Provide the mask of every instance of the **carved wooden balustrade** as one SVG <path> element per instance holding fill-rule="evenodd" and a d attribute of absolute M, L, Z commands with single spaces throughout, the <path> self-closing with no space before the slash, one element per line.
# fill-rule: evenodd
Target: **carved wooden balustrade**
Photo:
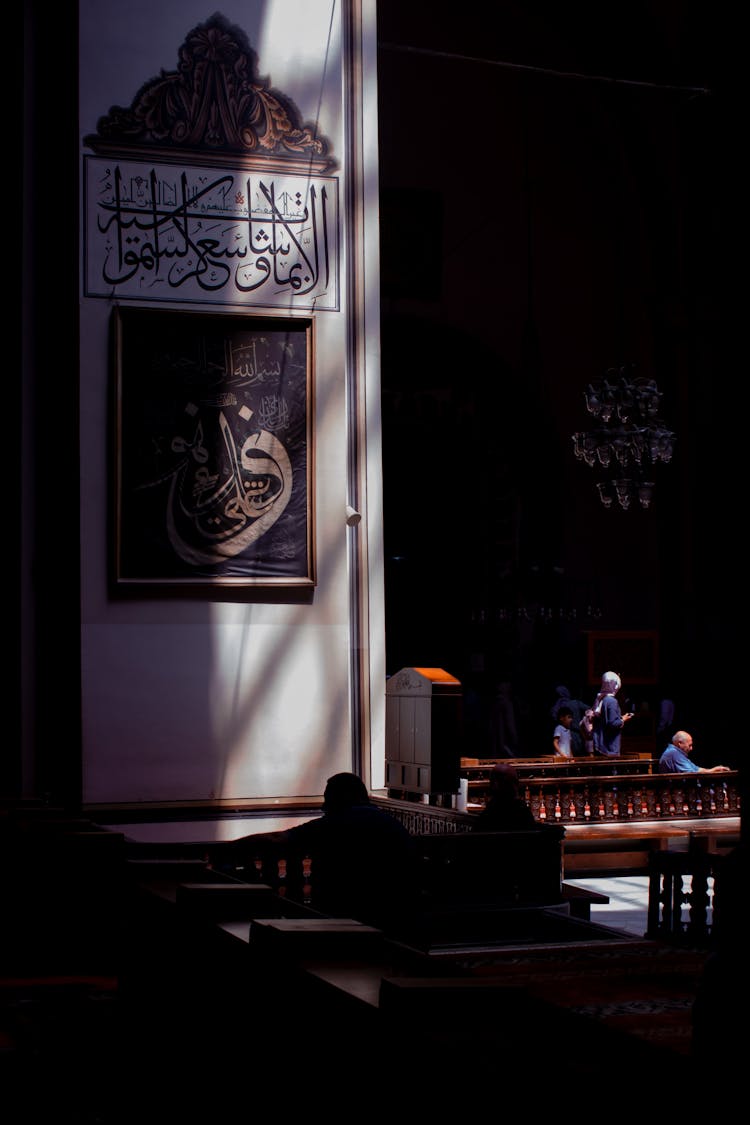
<path fill-rule="evenodd" d="M 714 926 L 714 897 L 717 875 L 719 879 L 724 856 L 701 854 L 691 849 L 690 853 L 654 852 L 649 858 L 649 885 L 647 938 L 677 944 L 705 947 L 712 943 Z"/>
<path fill-rule="evenodd" d="M 720 774 L 623 774 L 603 776 L 529 777 L 521 781 L 521 790 L 536 820 L 542 823 L 573 824 L 598 823 L 624 823 L 644 820 L 697 819 L 740 815 L 740 800 L 737 771 Z M 487 782 L 476 780 L 469 783 L 469 801 L 481 804 L 487 791 Z"/>
<path fill-rule="evenodd" d="M 471 830 L 474 820 L 474 814 L 459 812 L 455 810 L 404 800 L 389 798 L 383 799 L 373 796 L 372 803 L 385 810 L 398 819 L 412 836 L 418 835 L 444 833 L 459 833 Z"/>
<path fill-rule="evenodd" d="M 487 780 L 495 764 L 510 765 L 521 780 L 531 777 L 555 777 L 657 773 L 659 758 L 623 755 L 615 760 L 599 756 L 575 757 L 566 760 L 554 755 L 543 755 L 533 758 L 493 759 L 477 759 L 461 758 L 460 776 L 470 780 Z"/>

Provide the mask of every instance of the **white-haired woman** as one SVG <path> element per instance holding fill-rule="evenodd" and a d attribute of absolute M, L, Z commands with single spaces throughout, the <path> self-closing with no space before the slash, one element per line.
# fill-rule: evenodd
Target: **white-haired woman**
<path fill-rule="evenodd" d="M 622 713 L 619 703 L 616 697 L 621 687 L 621 679 L 616 673 L 609 671 L 602 676 L 601 687 L 593 706 L 593 740 L 595 754 L 608 757 L 619 757 L 623 725 L 633 717 L 633 712 Z"/>

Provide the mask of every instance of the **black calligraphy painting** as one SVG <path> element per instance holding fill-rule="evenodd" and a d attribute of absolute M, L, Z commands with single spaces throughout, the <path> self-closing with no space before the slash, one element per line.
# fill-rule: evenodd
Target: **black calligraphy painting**
<path fill-rule="evenodd" d="M 314 318 L 169 311 L 131 307 L 113 311 L 115 384 L 114 499 L 114 573 L 116 586 L 314 586 L 313 449 L 312 403 Z"/>

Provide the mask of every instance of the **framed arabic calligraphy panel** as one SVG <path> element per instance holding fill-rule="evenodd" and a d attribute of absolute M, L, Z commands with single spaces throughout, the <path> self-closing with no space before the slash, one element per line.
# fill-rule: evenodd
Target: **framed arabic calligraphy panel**
<path fill-rule="evenodd" d="M 115 367 L 114 575 L 116 586 L 314 586 L 313 467 L 312 405 L 314 320 L 309 318 L 125 308 L 113 312 Z"/>

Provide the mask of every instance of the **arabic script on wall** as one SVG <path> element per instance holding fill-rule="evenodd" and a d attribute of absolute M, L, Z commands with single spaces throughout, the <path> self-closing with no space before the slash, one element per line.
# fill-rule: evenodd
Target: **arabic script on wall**
<path fill-rule="evenodd" d="M 123 162 L 86 157 L 87 218 L 85 295 L 89 296 L 135 298 L 164 302 L 193 301 L 232 305 L 334 310 L 338 308 L 338 185 L 335 177 L 308 177 L 289 174 L 255 173 L 130 161 Z"/>

